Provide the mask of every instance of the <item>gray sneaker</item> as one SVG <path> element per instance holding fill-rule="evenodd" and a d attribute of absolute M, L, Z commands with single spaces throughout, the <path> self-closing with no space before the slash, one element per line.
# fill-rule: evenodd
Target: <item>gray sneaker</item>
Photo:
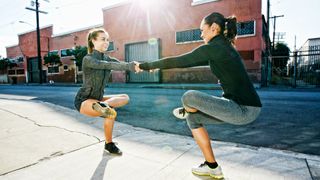
<path fill-rule="evenodd" d="M 186 119 L 186 118 L 188 114 L 188 112 L 182 107 L 178 107 L 180 108 L 175 108 L 173 111 L 174 116 L 180 119 Z"/>
<path fill-rule="evenodd" d="M 219 166 L 214 169 L 211 168 L 205 163 L 201 164 L 200 166 L 192 168 L 192 173 L 193 173 L 200 176 L 210 176 L 216 179 L 220 179 L 224 178 L 221 167 Z"/>

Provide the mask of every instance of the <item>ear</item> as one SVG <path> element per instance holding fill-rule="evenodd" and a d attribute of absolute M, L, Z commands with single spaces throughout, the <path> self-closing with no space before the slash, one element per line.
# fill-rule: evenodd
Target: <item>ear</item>
<path fill-rule="evenodd" d="M 214 23 L 210 26 L 210 30 L 213 31 L 217 30 L 218 26 L 216 23 Z"/>

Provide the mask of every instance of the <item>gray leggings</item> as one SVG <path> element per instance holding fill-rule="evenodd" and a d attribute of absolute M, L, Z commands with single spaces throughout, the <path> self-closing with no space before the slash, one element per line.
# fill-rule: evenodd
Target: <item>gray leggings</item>
<path fill-rule="evenodd" d="M 258 116 L 261 110 L 261 107 L 246 106 L 238 104 L 232 100 L 221 97 L 212 96 L 208 94 L 198 91 L 192 90 L 188 90 L 182 97 L 182 103 L 184 107 L 188 107 L 197 109 L 199 111 L 195 113 L 189 113 L 187 116 L 187 122 L 190 129 L 195 129 L 203 126 L 203 124 L 217 124 L 228 123 L 236 125 L 242 125 L 247 124 L 255 120 Z"/>

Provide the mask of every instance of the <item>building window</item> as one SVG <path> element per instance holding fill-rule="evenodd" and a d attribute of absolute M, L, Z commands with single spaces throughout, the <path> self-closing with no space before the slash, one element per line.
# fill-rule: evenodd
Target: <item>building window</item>
<path fill-rule="evenodd" d="M 16 74 L 15 70 L 8 70 L 8 75 L 15 75 Z"/>
<path fill-rule="evenodd" d="M 24 69 L 17 69 L 16 72 L 19 76 L 20 75 L 24 74 Z"/>
<path fill-rule="evenodd" d="M 238 22 L 237 25 L 237 35 L 238 37 L 249 36 L 254 36 L 255 34 L 255 21 L 247 21 L 245 22 Z"/>
<path fill-rule="evenodd" d="M 49 66 L 48 69 L 48 73 L 52 74 L 53 73 L 57 74 L 58 72 L 59 74 L 59 65 L 55 65 L 53 66 Z"/>
<path fill-rule="evenodd" d="M 107 51 L 114 51 L 115 50 L 114 43 L 113 41 L 110 41 L 109 44 Z"/>
<path fill-rule="evenodd" d="M 221 1 L 219 0 L 193 0 L 191 5 L 193 6 L 202 4 L 207 3 L 218 1 Z"/>
<path fill-rule="evenodd" d="M 188 30 L 184 31 L 176 32 L 176 42 L 177 44 L 181 43 L 185 43 L 196 42 L 202 41 L 201 34 L 201 33 L 200 29 L 191 29 L 193 30 Z"/>
<path fill-rule="evenodd" d="M 58 50 L 54 50 L 49 52 L 48 53 L 49 56 L 54 54 L 58 55 Z"/>
<path fill-rule="evenodd" d="M 62 49 L 61 52 L 61 57 L 72 56 L 73 54 L 73 49 Z"/>

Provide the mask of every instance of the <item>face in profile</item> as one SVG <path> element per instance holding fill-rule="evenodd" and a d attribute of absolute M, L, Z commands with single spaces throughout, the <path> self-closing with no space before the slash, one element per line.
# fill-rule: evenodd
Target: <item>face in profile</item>
<path fill-rule="evenodd" d="M 94 44 L 94 49 L 100 52 L 105 52 L 107 49 L 109 45 L 109 35 L 106 33 L 100 32 L 95 39 L 92 40 L 93 46 Z"/>
<path fill-rule="evenodd" d="M 214 24 L 213 23 L 210 27 L 208 24 L 207 25 L 203 19 L 200 25 L 201 37 L 204 41 L 206 45 L 214 36 L 214 27 L 213 29 Z"/>

